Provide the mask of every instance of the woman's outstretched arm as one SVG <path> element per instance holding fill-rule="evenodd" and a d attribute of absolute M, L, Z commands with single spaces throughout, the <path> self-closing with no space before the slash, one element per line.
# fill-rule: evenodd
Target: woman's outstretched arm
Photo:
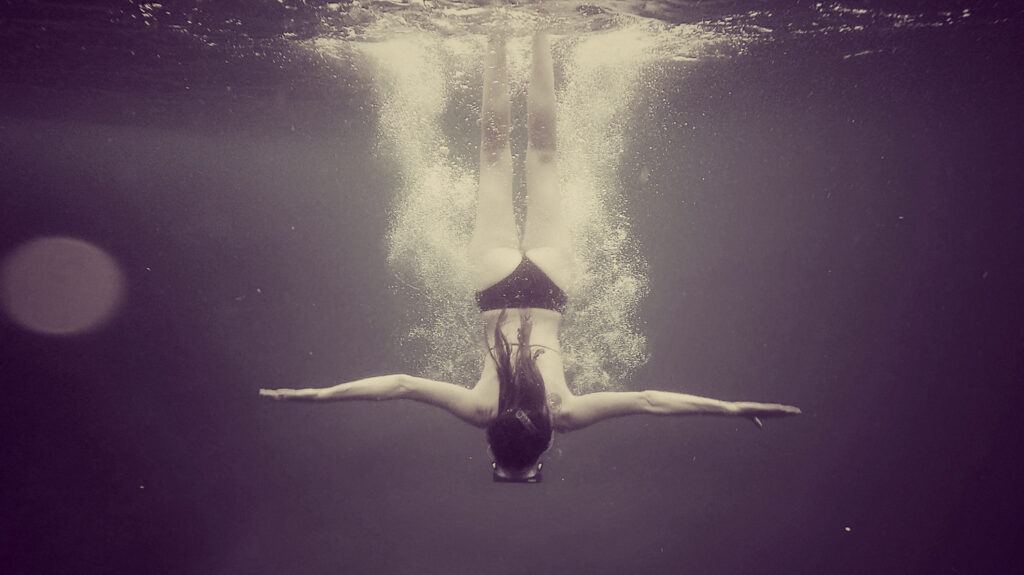
<path fill-rule="evenodd" d="M 442 408 L 470 424 L 480 427 L 486 426 L 492 415 L 481 395 L 473 390 L 452 384 L 403 374 L 395 374 L 365 378 L 325 388 L 289 389 L 259 389 L 259 396 L 282 401 L 333 402 L 338 401 L 410 399 Z"/>
<path fill-rule="evenodd" d="M 629 415 L 647 414 L 652 415 L 720 415 L 746 417 L 761 427 L 761 418 L 796 415 L 802 413 L 798 407 L 772 403 L 732 402 L 679 393 L 649 390 L 640 392 L 599 392 L 574 397 L 563 405 L 559 417 L 559 427 L 564 430 L 579 429 L 605 419 Z"/>

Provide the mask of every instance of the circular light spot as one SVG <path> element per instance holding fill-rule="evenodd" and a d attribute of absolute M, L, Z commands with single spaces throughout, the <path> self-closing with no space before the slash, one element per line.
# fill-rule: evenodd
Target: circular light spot
<path fill-rule="evenodd" d="M 0 271 L 0 299 L 6 311 L 14 321 L 28 329 L 47 334 L 75 334 L 97 327 L 110 317 L 121 301 L 124 289 L 123 274 L 114 259 L 103 250 L 86 241 L 65 237 L 44 237 L 32 240 L 18 247 L 6 258 Z"/>

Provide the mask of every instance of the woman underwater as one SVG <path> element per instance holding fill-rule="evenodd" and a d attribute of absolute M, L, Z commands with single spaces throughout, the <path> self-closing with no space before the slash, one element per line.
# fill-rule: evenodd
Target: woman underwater
<path fill-rule="evenodd" d="M 559 342 L 559 331 L 574 267 L 569 231 L 561 215 L 556 152 L 554 73 L 548 35 L 541 33 L 533 38 L 532 69 L 527 95 L 528 137 L 526 156 L 527 214 L 521 239 L 513 211 L 513 166 L 509 138 L 511 119 L 504 39 L 492 37 L 485 57 L 479 185 L 476 221 L 470 245 L 471 276 L 486 333 L 487 354 L 481 377 L 473 388 L 402 374 L 371 377 L 320 389 L 260 389 L 260 396 L 288 401 L 329 401 L 411 399 L 443 408 L 466 422 L 486 430 L 495 481 L 539 482 L 540 456 L 551 446 L 555 430 L 563 432 L 579 429 L 608 418 L 638 414 L 675 415 L 708 414 L 742 416 L 761 426 L 760 418 L 800 414 L 799 408 L 777 404 L 727 401 L 663 391 L 601 392 L 575 396 L 567 386 Z"/>

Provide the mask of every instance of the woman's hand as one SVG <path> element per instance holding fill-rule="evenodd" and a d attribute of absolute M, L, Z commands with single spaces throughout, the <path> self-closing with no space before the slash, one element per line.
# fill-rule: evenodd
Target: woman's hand
<path fill-rule="evenodd" d="M 259 389 L 259 396 L 279 401 L 296 400 L 316 400 L 316 395 L 318 390 L 312 389 Z"/>
<path fill-rule="evenodd" d="M 730 410 L 733 414 L 750 419 L 759 427 L 763 427 L 762 418 L 791 416 L 803 413 L 798 407 L 780 404 L 748 402 L 733 402 L 730 406 Z"/>

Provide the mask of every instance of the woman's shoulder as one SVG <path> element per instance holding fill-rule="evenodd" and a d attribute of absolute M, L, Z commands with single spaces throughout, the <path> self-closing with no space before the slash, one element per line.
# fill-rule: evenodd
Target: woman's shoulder
<path fill-rule="evenodd" d="M 470 391 L 474 399 L 475 419 L 478 425 L 485 427 L 497 416 L 499 385 L 493 365 L 485 366 L 480 378 Z"/>
<path fill-rule="evenodd" d="M 549 392 L 547 395 L 547 402 L 553 428 L 557 431 L 562 432 L 570 431 L 575 429 L 573 415 L 574 402 L 576 397 L 570 393 Z"/>

